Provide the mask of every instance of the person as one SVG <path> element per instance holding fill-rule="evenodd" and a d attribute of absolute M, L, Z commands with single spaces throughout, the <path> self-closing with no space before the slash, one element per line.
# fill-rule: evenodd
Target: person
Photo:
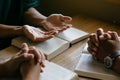
<path fill-rule="evenodd" d="M 93 55 L 94 59 L 99 61 L 103 63 L 105 63 L 103 64 L 107 67 L 105 68 L 111 69 L 118 73 L 120 73 L 120 40 L 117 33 L 114 31 L 112 31 L 104 32 L 102 28 L 99 28 L 96 33 L 91 34 L 91 35 L 88 41 L 88 51 Z"/>
<path fill-rule="evenodd" d="M 0 63 L 0 78 L 7 77 L 17 77 L 21 76 L 22 78 L 22 80 L 38 80 L 40 72 L 42 71 L 42 67 L 45 67 L 45 62 L 44 64 L 45 59 L 44 55 L 34 47 L 29 48 L 27 44 L 25 43 L 22 44 L 22 49 L 14 56 L 8 59 L 1 62 Z"/>
<path fill-rule="evenodd" d="M 10 0 L 4 1 L 6 0 L 0 0 L 0 47 L 3 48 L 10 45 L 11 41 L 12 38 L 18 36 L 25 36 L 31 40 L 34 41 L 43 41 L 51 38 L 56 34 L 67 29 L 68 28 L 72 26 L 71 24 L 67 24 L 67 22 L 71 21 L 72 19 L 71 17 L 62 15 L 63 14 L 51 14 L 51 15 L 47 17 L 43 15 L 34 8 L 39 5 L 39 1 L 37 0 Z M 41 27 L 41 26 L 47 31 L 42 31 L 38 28 L 32 27 L 34 26 Z M 29 25 L 31 26 L 28 26 Z"/>

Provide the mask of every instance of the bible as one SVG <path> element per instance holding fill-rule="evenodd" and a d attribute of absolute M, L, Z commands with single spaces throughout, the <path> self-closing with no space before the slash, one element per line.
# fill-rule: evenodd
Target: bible
<path fill-rule="evenodd" d="M 48 60 L 49 60 L 55 57 L 70 47 L 70 45 L 75 43 L 79 41 L 88 37 L 88 33 L 84 32 L 85 31 L 79 30 L 78 29 L 71 27 L 73 28 L 70 28 L 60 33 L 54 37 L 48 40 L 40 42 L 33 42 L 25 37 L 18 37 L 13 39 L 12 41 L 12 45 L 17 46 L 15 47 L 21 48 L 21 44 L 24 42 L 25 42 L 30 46 L 35 46 L 37 49 L 42 51 L 46 56 Z"/>
<path fill-rule="evenodd" d="M 97 61 L 93 59 L 92 55 L 87 51 L 87 46 L 89 45 L 86 45 L 85 48 L 84 48 L 79 61 L 75 69 L 75 71 L 78 75 L 87 77 L 94 78 L 102 80 L 107 80 L 105 79 L 110 80 L 120 80 L 120 77 L 118 73 L 116 73 L 110 69 L 105 68 L 104 64 Z"/>

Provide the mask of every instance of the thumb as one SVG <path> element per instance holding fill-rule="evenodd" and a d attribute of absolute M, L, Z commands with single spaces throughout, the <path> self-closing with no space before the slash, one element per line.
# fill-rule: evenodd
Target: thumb
<path fill-rule="evenodd" d="M 61 15 L 60 17 L 61 21 L 65 22 L 69 22 L 73 19 L 71 17 L 67 16 L 65 16 Z"/>
<path fill-rule="evenodd" d="M 23 43 L 22 46 L 22 50 L 25 54 L 26 53 L 29 51 L 29 47 L 28 47 L 27 43 Z"/>
<path fill-rule="evenodd" d="M 98 37 L 98 41 L 100 37 L 103 39 L 104 30 L 102 28 L 98 28 L 97 32 L 96 32 Z M 102 35 L 102 36 L 101 37 L 101 35 Z"/>

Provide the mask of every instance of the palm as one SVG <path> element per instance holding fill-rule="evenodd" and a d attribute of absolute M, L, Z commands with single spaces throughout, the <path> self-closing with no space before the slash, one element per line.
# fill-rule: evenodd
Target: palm
<path fill-rule="evenodd" d="M 73 26 L 70 24 L 65 23 L 68 22 L 72 20 L 72 18 L 68 16 L 64 16 L 60 14 L 53 14 L 49 16 L 48 17 L 44 22 L 43 20 L 43 24 L 42 22 L 44 28 L 49 31 L 52 30 L 63 30 L 67 28 Z"/>
<path fill-rule="evenodd" d="M 41 31 L 39 28 L 37 28 L 30 26 L 27 25 L 26 27 L 25 25 L 24 32 L 27 38 L 28 37 L 30 40 L 35 41 L 37 42 L 38 41 L 44 41 L 48 39 L 52 38 L 55 33 L 54 31 L 48 32 Z"/>

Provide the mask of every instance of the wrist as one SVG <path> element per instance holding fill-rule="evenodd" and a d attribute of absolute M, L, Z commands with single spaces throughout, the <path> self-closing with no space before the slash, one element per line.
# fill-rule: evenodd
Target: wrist
<path fill-rule="evenodd" d="M 120 56 L 118 56 L 115 60 L 114 62 L 113 69 L 115 71 L 118 73 L 120 73 Z"/>
<path fill-rule="evenodd" d="M 39 26 L 43 26 L 44 27 L 45 26 L 47 21 L 47 17 L 43 19 L 39 24 Z"/>
<path fill-rule="evenodd" d="M 0 63 L 0 72 L 1 70 L 0 76 L 7 76 L 12 75 L 12 71 L 11 73 L 9 66 L 10 67 L 8 62 L 9 62 L 10 59 L 7 59 L 5 60 Z"/>
<path fill-rule="evenodd" d="M 18 27 L 14 28 L 15 33 L 19 36 L 24 35 L 24 33 L 23 28 L 25 27 L 20 26 L 16 26 Z"/>
<path fill-rule="evenodd" d="M 115 66 L 116 61 L 120 55 L 120 50 L 116 51 L 113 53 L 109 55 L 104 58 L 104 64 L 106 68 L 114 69 L 113 68 L 114 64 Z"/>

